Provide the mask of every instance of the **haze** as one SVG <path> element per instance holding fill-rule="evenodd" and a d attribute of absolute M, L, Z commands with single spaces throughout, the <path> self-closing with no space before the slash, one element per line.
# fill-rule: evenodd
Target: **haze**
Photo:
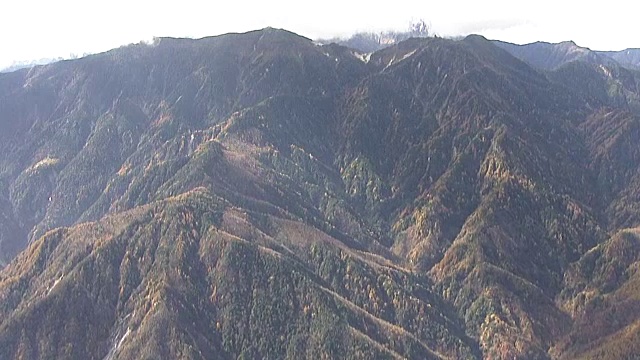
<path fill-rule="evenodd" d="M 494 0 L 480 2 L 467 0 L 447 1 L 431 1 L 399 0 L 384 3 L 380 2 L 326 0 L 315 4 L 289 0 L 261 1 L 230 1 L 226 2 L 190 0 L 175 1 L 125 0 L 98 1 L 62 0 L 35 0 L 31 1 L 13 1 L 0 5 L 3 17 L 0 27 L 0 69 L 21 61 L 72 56 L 103 51 L 123 45 L 151 39 L 155 36 L 190 37 L 201 37 L 230 32 L 241 32 L 270 26 L 287 29 L 311 38 L 325 38 L 348 35 L 357 31 L 403 30 L 413 21 L 423 19 L 431 25 L 432 32 L 442 36 L 458 36 L 476 33 L 491 38 L 517 43 L 540 41 L 555 42 L 573 40 L 579 45 L 598 50 L 618 50 L 640 46 L 640 39 L 635 34 L 635 6 L 620 0 L 614 0 L 599 4 L 584 2 L 543 0 L 535 2 L 521 2 Z"/>

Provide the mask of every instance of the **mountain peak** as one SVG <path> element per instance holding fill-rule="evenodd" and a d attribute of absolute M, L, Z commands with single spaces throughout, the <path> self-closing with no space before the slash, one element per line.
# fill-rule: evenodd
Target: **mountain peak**
<path fill-rule="evenodd" d="M 469 34 L 471 35 L 467 35 L 464 39 L 464 41 L 489 41 L 483 35 L 475 34 Z"/>

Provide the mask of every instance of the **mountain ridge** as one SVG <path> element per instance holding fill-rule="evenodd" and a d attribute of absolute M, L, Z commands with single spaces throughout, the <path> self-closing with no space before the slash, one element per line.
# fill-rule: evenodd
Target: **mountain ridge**
<path fill-rule="evenodd" d="M 579 46 L 574 41 L 566 41 L 558 43 L 552 43 L 539 41 L 533 43 L 518 45 L 496 40 L 492 40 L 496 45 L 508 51 L 516 57 L 534 66 L 544 70 L 553 70 L 569 62 L 579 60 L 584 62 L 588 62 L 606 65 L 618 64 L 622 66 L 635 70 L 639 69 L 640 63 L 638 60 L 638 49 L 630 48 L 618 51 L 598 51 Z"/>
<path fill-rule="evenodd" d="M 623 66 L 582 58 L 566 60 L 554 70 L 536 68 L 480 35 L 458 41 L 436 38 L 412 38 L 373 53 L 365 62 L 354 50 L 338 45 L 319 45 L 288 31 L 270 29 L 194 40 L 163 39 L 151 45 L 135 45 L 81 59 L 0 75 L 0 194 L 0 246 L 7 261 L 29 240 L 30 246 L 0 272 L 0 339 L 3 357 L 156 358 L 167 354 L 185 358 L 325 357 L 372 358 L 571 358 L 604 354 L 612 348 L 611 334 L 619 333 L 632 340 L 637 333 L 607 319 L 613 308 L 632 315 L 638 254 L 633 253 L 633 230 L 640 221 L 636 207 L 640 147 L 633 141 L 638 129 L 638 72 Z M 587 321 L 592 314 L 602 326 L 591 330 Z M 614 253 L 625 253 L 625 263 L 617 267 Z M 73 304 L 82 308 L 78 316 L 64 310 Z"/>

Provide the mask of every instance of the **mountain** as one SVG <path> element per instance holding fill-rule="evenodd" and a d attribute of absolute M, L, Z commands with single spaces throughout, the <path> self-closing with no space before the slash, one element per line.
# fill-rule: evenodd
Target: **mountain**
<path fill-rule="evenodd" d="M 10 65 L 0 69 L 0 73 L 7 72 L 12 72 L 21 69 L 25 68 L 29 68 L 40 65 L 44 65 L 58 61 L 64 60 L 60 57 L 58 58 L 42 58 L 38 60 L 26 61 L 20 61 L 14 62 Z"/>
<path fill-rule="evenodd" d="M 517 58 L 528 63 L 537 68 L 545 70 L 553 70 L 568 63 L 575 61 L 585 62 L 594 64 L 611 65 L 616 64 L 631 69 L 640 70 L 640 49 L 627 49 L 619 51 L 595 51 L 588 48 L 578 46 L 575 42 L 569 41 L 558 43 L 536 42 L 523 45 L 518 45 L 496 40 L 491 41 L 499 47 L 504 49 Z"/>
<path fill-rule="evenodd" d="M 0 273 L 0 358 L 122 359 L 137 358 L 384 358 L 521 359 L 628 358 L 638 353 L 638 247 L 640 219 L 640 144 L 639 72 L 630 67 L 587 55 L 537 68 L 483 37 L 473 35 L 459 41 L 436 38 L 411 38 L 377 51 L 364 60 L 357 50 L 336 44 L 320 45 L 288 31 L 270 29 L 194 40 L 163 38 L 151 45 L 137 44 L 84 58 L 0 74 L 0 252 L 6 265 Z"/>
<path fill-rule="evenodd" d="M 592 63 L 602 63 L 608 59 L 587 48 L 581 47 L 577 45 L 572 41 L 568 41 L 555 44 L 544 42 L 539 42 L 523 45 L 518 45 L 500 41 L 493 41 L 497 46 L 503 48 L 517 58 L 526 62 L 537 68 L 548 70 L 553 70 L 567 63 L 574 61 L 580 61 Z"/>
<path fill-rule="evenodd" d="M 334 43 L 351 48 L 365 55 L 385 48 L 411 38 L 427 38 L 430 34 L 430 27 L 423 19 L 412 23 L 406 31 L 392 31 L 370 32 L 359 32 L 352 35 L 347 38 L 342 38 L 338 37 L 330 39 L 321 39 L 317 41 L 321 44 L 330 44 Z"/>
<path fill-rule="evenodd" d="M 632 68 L 637 70 L 640 69 L 640 49 L 625 49 L 627 50 L 615 51 L 598 51 L 599 54 L 606 56 L 613 59 L 620 64 L 626 67 Z"/>

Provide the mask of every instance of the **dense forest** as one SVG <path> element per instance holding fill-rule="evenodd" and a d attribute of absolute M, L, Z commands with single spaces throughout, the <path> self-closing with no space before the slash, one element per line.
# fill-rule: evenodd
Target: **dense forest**
<path fill-rule="evenodd" d="M 163 38 L 152 44 L 131 45 L 100 54 L 0 74 L 0 359 L 379 359 L 622 359 L 640 355 L 640 109 L 640 74 L 634 53 L 597 53 L 569 43 L 517 46 L 472 36 L 459 40 L 412 36 L 370 53 L 338 44 L 320 44 L 286 31 L 270 29 L 194 40 Z"/>

